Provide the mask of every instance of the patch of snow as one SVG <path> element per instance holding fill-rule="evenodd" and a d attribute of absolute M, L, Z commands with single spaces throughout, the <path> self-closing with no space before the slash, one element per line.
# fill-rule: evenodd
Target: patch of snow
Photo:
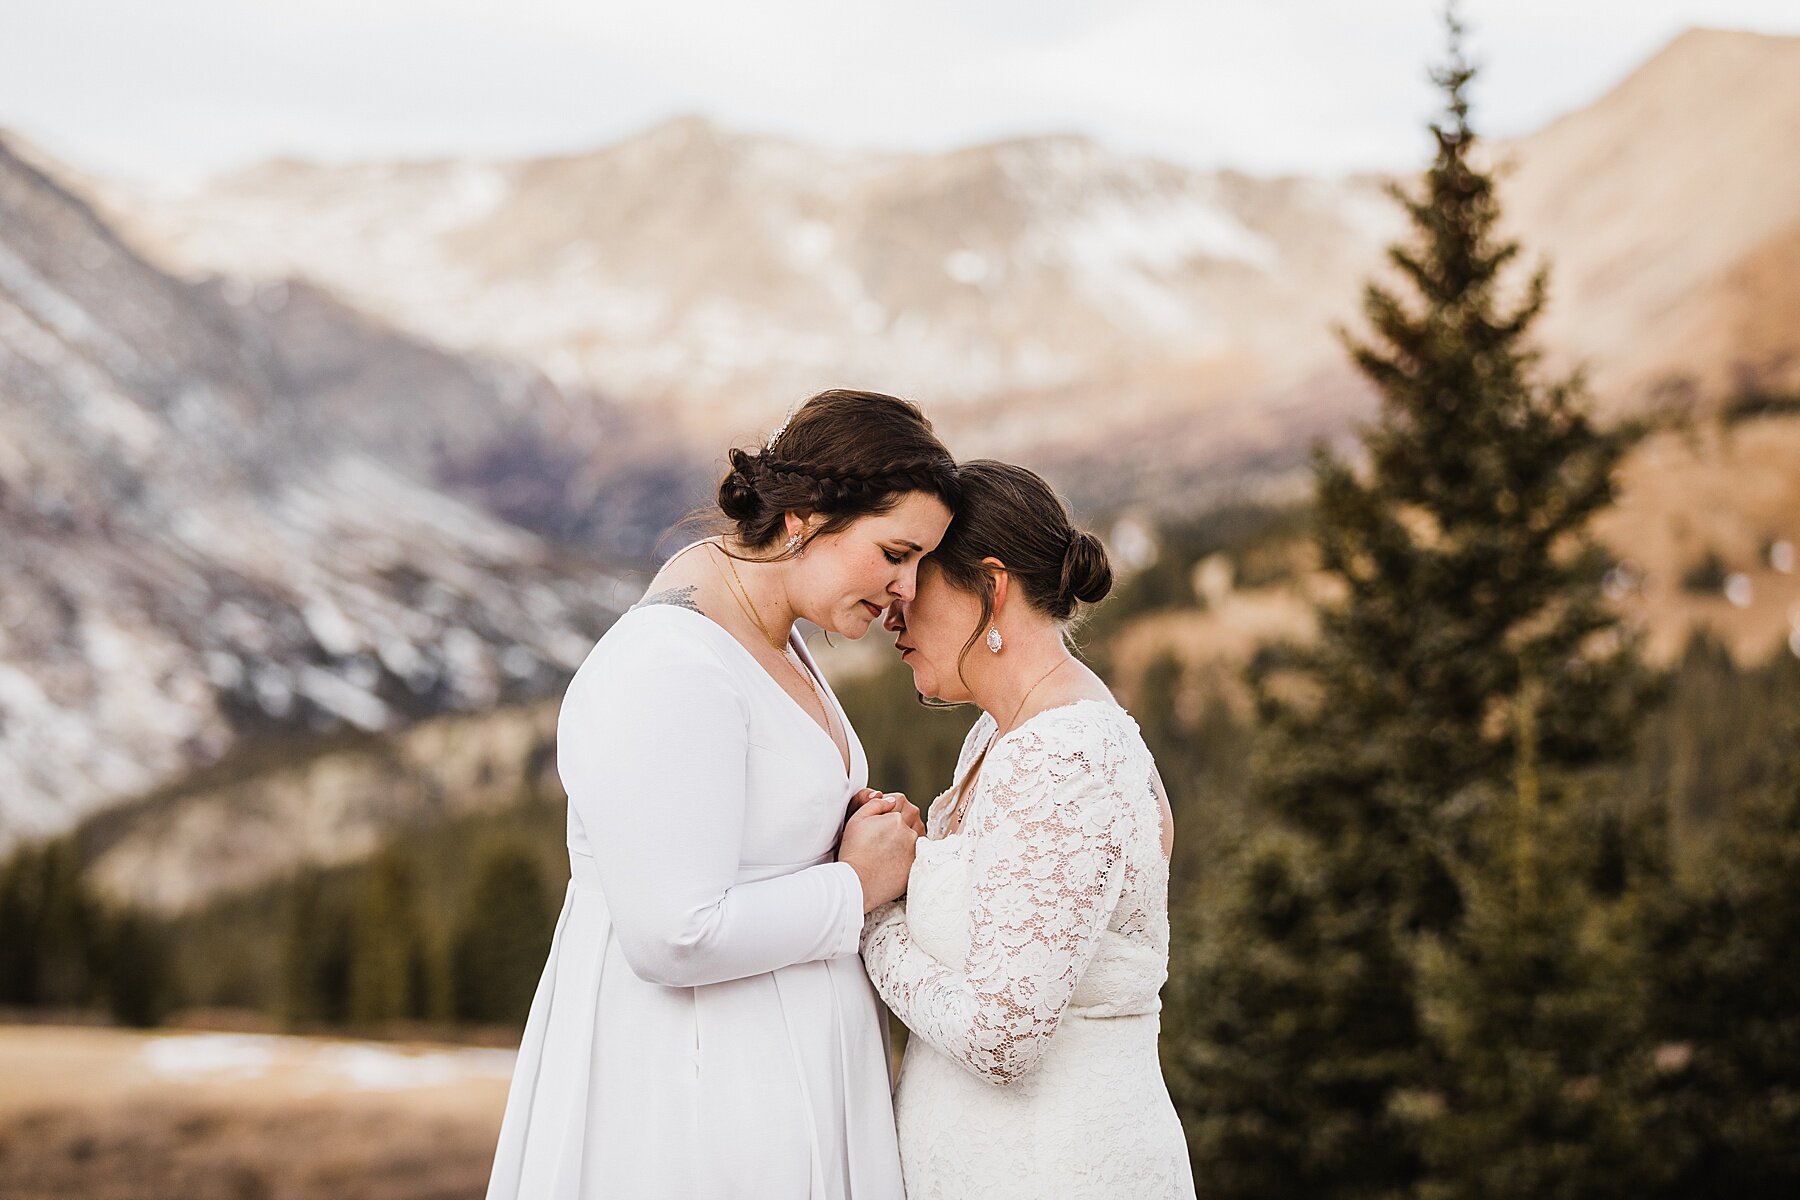
<path fill-rule="evenodd" d="M 323 1047 L 318 1056 L 319 1065 L 344 1080 L 352 1089 L 362 1091 L 390 1091 L 445 1086 L 469 1079 L 510 1079 L 516 1060 L 515 1052 L 493 1049 L 462 1049 L 407 1053 L 376 1046 L 344 1043 Z"/>
<path fill-rule="evenodd" d="M 501 1049 L 461 1048 L 409 1051 L 377 1045 L 338 1041 L 324 1042 L 292 1036 L 218 1033 L 156 1035 L 142 1048 L 141 1061 L 151 1072 L 163 1078 L 182 1082 L 260 1079 L 279 1069 L 297 1068 L 309 1071 L 330 1087 L 355 1091 L 393 1091 L 447 1086 L 469 1080 L 509 1080 L 516 1064 L 516 1052 Z"/>
<path fill-rule="evenodd" d="M 374 695 L 346 679 L 313 664 L 303 664 L 298 671 L 298 691 L 322 708 L 359 728 L 370 731 L 386 728 L 392 722 L 392 714 L 387 705 Z"/>
<path fill-rule="evenodd" d="M 441 183 L 441 190 L 424 208 L 418 217 L 425 227 L 439 233 L 470 224 L 494 212 L 511 192 L 511 183 L 503 170 L 488 164 L 472 162 L 459 162 L 449 166 Z"/>
<path fill-rule="evenodd" d="M 978 285 L 989 277 L 991 270 L 988 260 L 982 255 L 974 251 L 966 249 L 959 249 L 947 255 L 944 261 L 944 268 L 947 274 L 953 281 L 967 285 Z"/>
<path fill-rule="evenodd" d="M 357 629 L 338 607 L 327 597 L 321 595 L 313 598 L 302 607 L 301 616 L 309 631 L 326 653 L 336 658 L 351 654 L 362 648 L 363 641 Z"/>
<path fill-rule="evenodd" d="M 1166 199 L 1115 197 L 1090 205 L 1063 229 L 1069 259 L 1095 270 L 1124 264 L 1164 271 L 1199 256 L 1238 262 L 1263 268 L 1274 267 L 1279 255 L 1274 245 L 1242 223 L 1227 209 L 1191 193 Z"/>
<path fill-rule="evenodd" d="M 205 1034 L 155 1037 L 142 1050 L 143 1063 L 154 1073 L 167 1078 L 189 1080 L 202 1078 L 223 1079 L 252 1079 L 261 1077 L 275 1064 L 281 1039 L 266 1035 L 213 1033 Z"/>
<path fill-rule="evenodd" d="M 791 256 L 800 263 L 810 265 L 825 257 L 834 248 L 835 238 L 833 230 L 827 223 L 814 219 L 800 221 L 788 235 L 788 249 Z"/>
<path fill-rule="evenodd" d="M 251 666 L 251 681 L 258 705 L 269 716 L 279 718 L 284 717 L 292 711 L 294 695 L 292 677 L 284 667 L 268 662 L 258 662 Z"/>
<path fill-rule="evenodd" d="M 505 673 L 516 679 L 528 679 L 536 672 L 539 664 L 535 656 L 525 647 L 518 645 L 507 646 L 500 656 L 500 664 Z"/>
<path fill-rule="evenodd" d="M 208 679 L 218 688 L 226 690 L 234 689 L 242 683 L 244 676 L 244 665 L 239 658 L 225 651 L 209 650 L 203 656 Z"/>

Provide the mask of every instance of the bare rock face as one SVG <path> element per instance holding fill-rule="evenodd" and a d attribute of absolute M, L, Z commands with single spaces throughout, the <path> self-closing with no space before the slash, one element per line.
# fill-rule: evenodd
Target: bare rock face
<path fill-rule="evenodd" d="M 278 285 L 232 289 L 180 282 L 146 263 L 81 202 L 0 143 L 0 578 L 0 842 L 62 830 L 82 816 L 215 761 L 248 735 L 311 729 L 393 730 L 432 713 L 480 710 L 545 694 L 567 676 L 633 591 L 617 572 L 500 518 L 511 446 L 527 478 L 541 463 L 517 447 L 554 447 L 578 463 L 583 441 L 605 442 L 604 410 L 580 406 L 561 431 L 553 421 L 561 393 L 530 371 L 458 361 L 358 321 L 333 303 Z"/>

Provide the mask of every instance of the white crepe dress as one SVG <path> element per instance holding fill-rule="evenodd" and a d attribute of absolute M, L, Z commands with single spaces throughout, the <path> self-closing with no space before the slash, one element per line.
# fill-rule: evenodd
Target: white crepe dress
<path fill-rule="evenodd" d="M 559 715 L 557 765 L 569 797 L 568 836 L 571 878 L 521 1042 L 488 1189 L 487 1200 L 588 1200 L 599 1197 L 902 1200 L 885 1019 L 857 953 L 863 918 L 861 885 L 853 867 L 832 860 L 850 797 L 868 777 L 863 748 L 850 731 L 851 772 L 830 736 L 726 629 L 692 608 L 653 603 L 626 612 L 597 644 L 571 681 Z M 825 684 L 802 640 L 791 637 L 804 663 Z"/>
<path fill-rule="evenodd" d="M 1160 997 L 1168 960 L 1168 878 L 1152 759 L 1131 716 L 1114 703 L 1083 700 L 1037 713 L 989 747 L 958 832 L 947 835 L 948 792 L 931 806 L 929 837 L 918 842 L 906 900 L 876 907 L 866 924 L 863 950 L 868 973 L 892 1012 L 911 1029 L 894 1101 L 907 1200 L 978 1197 L 982 1200 L 1190 1200 L 1196 1193 L 1183 1133 L 1161 1073 L 1158 1052 Z M 966 739 L 957 773 L 959 781 L 997 728 L 985 713 Z"/>

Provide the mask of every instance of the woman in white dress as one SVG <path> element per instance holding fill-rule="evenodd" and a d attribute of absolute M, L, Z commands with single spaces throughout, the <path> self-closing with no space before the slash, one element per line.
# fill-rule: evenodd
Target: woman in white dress
<path fill-rule="evenodd" d="M 920 827 L 917 809 L 900 799 L 861 804 L 868 767 L 857 737 L 792 624 L 798 618 L 858 639 L 887 605 L 911 599 L 919 560 L 939 542 L 957 501 L 954 465 L 915 406 L 873 393 L 831 392 L 812 398 L 756 453 L 734 450 L 717 499 L 732 531 L 685 547 L 661 569 L 645 597 L 601 638 L 570 684 L 559 715 L 557 765 L 568 795 L 569 886 L 522 1040 L 487 1193 L 488 1200 L 588 1200 L 595 1197 L 901 1200 L 885 1022 L 856 952 L 865 912 L 902 892 Z"/>
<path fill-rule="evenodd" d="M 1168 949 L 1167 865 L 1174 832 L 1165 794 L 1135 722 L 1067 645 L 1064 630 L 1078 603 L 1100 600 L 1110 588 L 1111 572 L 1099 540 L 1071 527 L 1062 500 L 1035 474 L 1007 463 L 964 463 L 959 514 L 919 574 L 916 595 L 896 601 L 886 622 L 922 696 L 977 704 L 983 711 L 965 741 L 954 784 L 931 803 L 903 903 L 887 903 L 870 914 L 863 936 L 864 965 L 885 1003 L 911 1030 L 894 1103 L 908 1200 L 1080 1197 L 1144 1200 L 1195 1196 L 1184 1136 L 1161 1074 L 1157 1045 Z"/>

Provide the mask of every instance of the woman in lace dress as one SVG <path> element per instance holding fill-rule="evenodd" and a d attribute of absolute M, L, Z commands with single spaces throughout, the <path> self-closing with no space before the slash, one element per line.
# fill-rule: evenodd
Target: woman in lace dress
<path fill-rule="evenodd" d="M 960 1197 L 1159 1198 L 1195 1195 L 1184 1137 L 1161 1074 L 1157 1050 L 1161 988 L 1166 978 L 1168 858 L 1174 832 L 1164 791 L 1136 724 L 1097 677 L 1070 654 L 1063 632 L 1078 603 L 1097 601 L 1109 590 L 1112 576 L 1099 540 L 1071 527 L 1063 503 L 1037 475 L 1014 465 L 982 461 L 959 468 L 962 503 L 942 543 L 920 569 L 915 596 L 892 605 L 886 622 L 921 694 L 983 709 L 964 744 L 954 785 L 932 802 L 904 900 L 872 911 L 861 938 L 865 967 L 885 1003 L 911 1030 L 895 1098 L 900 1155 L 908 1200 Z"/>
<path fill-rule="evenodd" d="M 792 625 L 798 617 L 858 639 L 889 604 L 911 598 L 918 561 L 941 539 L 957 498 L 955 468 L 916 407 L 875 393 L 830 392 L 808 401 L 759 453 L 734 450 L 717 498 L 729 531 L 688 546 L 663 566 L 643 600 L 600 639 L 569 685 L 558 720 L 557 767 L 568 794 L 569 886 L 520 1047 L 487 1193 L 488 1200 L 587 1200 L 591 1198 L 902 1200 L 884 1018 L 856 953 L 865 913 L 903 890 L 920 826 L 910 803 L 883 799 L 844 819 L 869 770 L 859 740 Z"/>

